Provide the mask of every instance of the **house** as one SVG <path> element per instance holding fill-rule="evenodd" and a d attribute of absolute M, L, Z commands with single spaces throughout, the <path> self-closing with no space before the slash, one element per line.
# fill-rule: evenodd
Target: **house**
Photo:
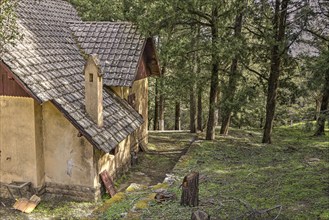
<path fill-rule="evenodd" d="M 159 67 L 152 39 L 145 39 L 132 23 L 83 22 L 70 4 L 62 0 L 50 0 L 44 1 L 20 0 L 17 10 L 19 27 L 24 36 L 15 46 L 8 46 L 6 53 L 1 57 L 0 70 L 0 189 L 1 196 L 8 196 L 8 192 L 3 185 L 13 182 L 31 182 L 34 189 L 40 194 L 45 193 L 66 195 L 81 200 L 92 200 L 100 198 L 102 186 L 99 174 L 106 169 L 114 179 L 129 168 L 132 154 L 138 151 L 140 146 L 148 143 L 147 132 L 148 76 L 159 75 Z"/>

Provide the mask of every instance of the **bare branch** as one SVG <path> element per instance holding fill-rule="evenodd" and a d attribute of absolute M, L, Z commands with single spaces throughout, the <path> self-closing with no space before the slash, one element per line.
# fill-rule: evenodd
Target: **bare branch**
<path fill-rule="evenodd" d="M 310 29 L 306 29 L 306 31 L 310 33 L 316 37 L 317 37 L 327 42 L 329 42 L 329 38 L 326 37 L 320 34 L 319 34 L 316 32 Z"/>
<path fill-rule="evenodd" d="M 267 81 L 270 80 L 262 74 L 257 71 L 253 69 L 247 65 L 245 63 L 241 62 L 244 67 L 251 72 L 255 74 L 261 78 Z"/>

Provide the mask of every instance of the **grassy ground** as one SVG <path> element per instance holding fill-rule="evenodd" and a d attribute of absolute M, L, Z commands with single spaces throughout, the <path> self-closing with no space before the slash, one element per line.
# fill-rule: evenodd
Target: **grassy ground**
<path fill-rule="evenodd" d="M 177 195 L 177 200 L 161 203 L 157 203 L 149 197 L 155 189 L 149 188 L 125 194 L 125 198 L 108 208 L 103 214 L 104 219 L 118 219 L 120 212 L 127 219 L 190 219 L 193 211 L 200 209 L 211 215 L 212 219 L 329 219 L 329 137 L 312 137 L 312 133 L 303 131 L 301 125 L 292 127 L 284 127 L 275 129 L 273 145 L 265 145 L 260 143 L 261 137 L 261 130 L 232 130 L 229 137 L 219 137 L 214 141 L 205 141 L 200 134 L 200 140 L 195 142 L 174 168 L 173 172 L 179 180 L 167 190 Z M 186 207 L 180 206 L 179 202 L 181 191 L 179 187 L 184 176 L 192 171 L 198 171 L 202 177 L 200 181 L 199 207 Z M 157 136 L 166 136 L 170 139 L 173 134 L 169 133 L 160 134 L 153 134 L 154 141 Z M 127 206 L 117 213 L 116 210 L 123 206 Z M 138 202 L 143 206 L 137 208 Z"/>
<path fill-rule="evenodd" d="M 199 140 L 193 143 L 185 155 L 181 157 L 182 153 L 190 145 L 193 135 L 186 133 L 169 132 L 163 133 L 150 133 L 149 153 L 140 154 L 138 165 L 116 182 L 117 187 L 123 191 L 112 198 L 104 197 L 103 205 L 69 202 L 40 204 L 32 215 L 17 216 L 13 215 L 11 219 L 44 219 L 44 217 L 59 219 L 152 219 L 156 220 L 160 219 L 177 220 L 190 219 L 193 211 L 200 209 L 211 215 L 211 219 L 322 219 L 329 219 L 329 130 L 326 137 L 313 137 L 311 132 L 305 132 L 301 124 L 293 127 L 276 128 L 273 137 L 273 145 L 267 145 L 261 144 L 261 130 L 232 130 L 228 137 L 219 137 L 214 141 L 204 141 L 203 134 L 199 134 Z M 201 177 L 200 182 L 199 207 L 186 207 L 180 206 L 181 183 L 184 176 L 193 171 L 199 172 Z M 177 200 L 157 203 L 154 199 L 156 189 L 165 189 L 177 195 Z M 166 173 L 172 172 L 176 177 L 177 181 L 171 186 L 164 184 L 156 184 L 162 181 Z M 137 187 L 130 187 L 127 192 L 125 188 L 132 183 L 138 183 Z"/>

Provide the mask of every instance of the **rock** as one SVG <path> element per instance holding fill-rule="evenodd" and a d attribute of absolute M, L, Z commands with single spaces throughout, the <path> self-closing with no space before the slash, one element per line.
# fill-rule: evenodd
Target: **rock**
<path fill-rule="evenodd" d="M 161 189 L 163 190 L 158 190 L 158 191 L 155 196 L 155 200 L 159 203 L 170 200 L 175 200 L 177 198 L 175 194 L 167 191 L 168 190 Z"/>
<path fill-rule="evenodd" d="M 146 189 L 147 187 L 147 186 L 140 184 L 135 183 L 131 183 L 130 186 L 127 187 L 126 192 L 133 192 L 139 190 Z"/>
<path fill-rule="evenodd" d="M 204 211 L 199 210 L 195 211 L 193 214 L 192 212 L 191 220 L 210 220 L 210 216 L 206 213 Z"/>
<path fill-rule="evenodd" d="M 126 212 L 122 213 L 120 215 L 121 219 L 122 218 L 126 217 L 128 213 Z"/>
<path fill-rule="evenodd" d="M 166 178 L 164 179 L 163 183 L 169 183 L 167 184 L 171 185 L 178 179 L 174 176 L 176 175 L 170 174 L 166 174 Z"/>

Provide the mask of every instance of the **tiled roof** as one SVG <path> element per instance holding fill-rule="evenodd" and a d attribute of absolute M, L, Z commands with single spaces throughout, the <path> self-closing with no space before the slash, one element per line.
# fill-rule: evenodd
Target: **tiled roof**
<path fill-rule="evenodd" d="M 79 23 L 80 19 L 72 6 L 64 1 L 60 0 L 47 0 L 43 1 L 27 0 L 19 0 L 18 15 L 19 23 L 21 31 L 24 35 L 23 41 L 18 42 L 16 46 L 9 46 L 8 51 L 2 58 L 3 62 L 11 69 L 16 76 L 33 95 L 41 102 L 52 101 L 86 137 L 93 145 L 106 152 L 111 150 L 142 124 L 143 120 L 139 114 L 123 100 L 108 92 L 104 92 L 103 97 L 104 125 L 101 129 L 94 123 L 85 111 L 84 102 L 84 81 L 83 70 L 85 62 L 66 22 L 70 19 Z"/>
<path fill-rule="evenodd" d="M 70 27 L 81 47 L 87 54 L 98 54 L 99 56 L 104 73 L 104 83 L 109 86 L 131 86 L 137 73 L 137 68 L 139 60 L 142 55 L 142 52 L 144 48 L 145 40 L 138 31 L 136 26 L 130 23 L 126 22 L 115 23 L 111 22 L 70 22 Z"/>

